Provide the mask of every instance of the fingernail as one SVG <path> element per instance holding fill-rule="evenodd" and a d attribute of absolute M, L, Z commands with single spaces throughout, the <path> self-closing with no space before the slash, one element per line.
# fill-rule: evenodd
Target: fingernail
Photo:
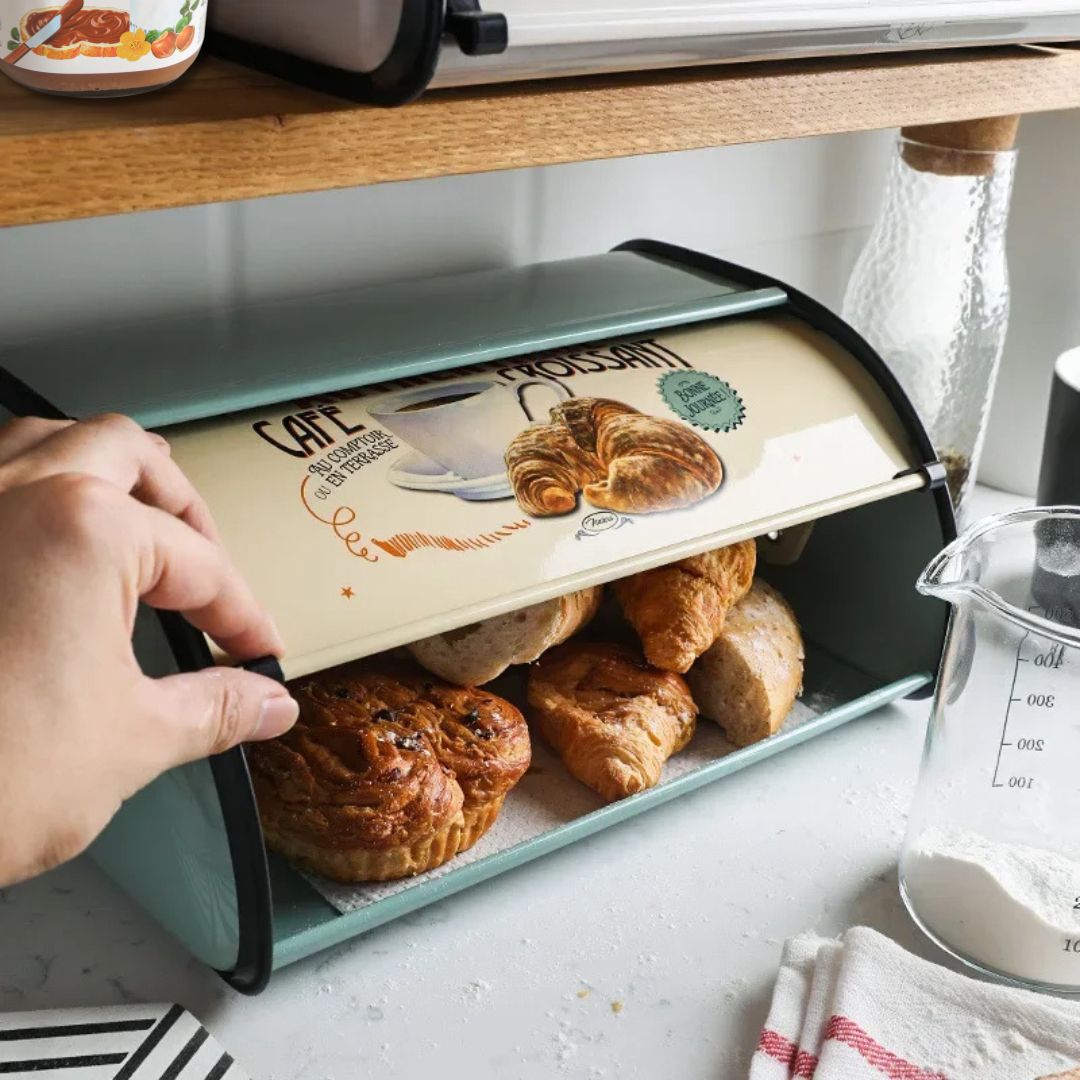
<path fill-rule="evenodd" d="M 263 740 L 278 736 L 289 730 L 297 720 L 299 709 L 298 703 L 290 696 L 276 696 L 265 699 L 262 704 L 258 721 L 252 736 L 252 740 Z"/>

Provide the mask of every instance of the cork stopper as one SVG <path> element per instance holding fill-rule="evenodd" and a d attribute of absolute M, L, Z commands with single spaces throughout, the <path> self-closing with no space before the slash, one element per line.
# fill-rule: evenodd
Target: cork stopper
<path fill-rule="evenodd" d="M 1013 150 L 1020 116 L 1012 115 L 949 123 L 909 126 L 901 129 L 901 136 L 907 141 L 902 146 L 902 156 L 906 163 L 916 170 L 943 176 L 986 176 L 993 171 L 994 163 L 993 152 Z"/>

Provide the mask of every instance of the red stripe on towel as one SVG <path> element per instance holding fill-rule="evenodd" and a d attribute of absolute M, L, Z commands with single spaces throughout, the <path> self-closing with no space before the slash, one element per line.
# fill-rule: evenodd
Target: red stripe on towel
<path fill-rule="evenodd" d="M 796 1045 L 782 1035 L 770 1029 L 763 1029 L 759 1038 L 757 1050 L 785 1065 L 790 1067 L 796 1058 L 797 1050 Z"/>
<path fill-rule="evenodd" d="M 799 1050 L 794 1062 L 794 1068 L 792 1074 L 793 1078 L 798 1078 L 798 1080 L 812 1080 L 818 1064 L 819 1058 L 805 1050 Z"/>
<path fill-rule="evenodd" d="M 926 1071 L 887 1050 L 855 1022 L 843 1016 L 835 1015 L 830 1018 L 823 1039 L 838 1041 L 856 1050 L 865 1060 L 892 1080 L 949 1080 L 944 1074 Z"/>

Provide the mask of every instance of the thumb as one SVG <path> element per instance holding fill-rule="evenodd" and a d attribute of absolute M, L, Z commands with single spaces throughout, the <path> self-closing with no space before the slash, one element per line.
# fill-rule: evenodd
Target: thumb
<path fill-rule="evenodd" d="M 166 737 L 160 747 L 165 758 L 162 769 L 222 752 L 242 742 L 272 738 L 290 729 L 298 717 L 298 705 L 281 684 L 263 676 L 236 668 L 210 668 L 198 672 L 179 674 L 154 680 L 155 714 L 161 719 Z"/>

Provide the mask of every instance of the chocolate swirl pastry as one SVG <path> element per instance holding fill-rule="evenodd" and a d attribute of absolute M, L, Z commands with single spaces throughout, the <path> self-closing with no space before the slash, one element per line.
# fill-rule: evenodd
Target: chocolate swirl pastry
<path fill-rule="evenodd" d="M 335 668 L 292 685 L 302 711 L 295 728 L 276 740 L 248 745 L 247 752 L 267 844 L 304 868 L 343 882 L 391 880 L 431 870 L 474 844 L 495 821 L 506 794 L 527 770 L 531 755 L 527 727 L 518 709 L 492 694 L 450 686 L 412 666 L 366 662 Z"/>
<path fill-rule="evenodd" d="M 435 746 L 439 761 L 453 774 L 463 793 L 464 840 L 460 850 L 464 850 L 481 837 L 495 821 L 506 795 L 528 768 L 531 760 L 531 748 L 527 726 L 519 710 L 502 698 L 478 689 L 458 687 L 440 680 L 421 675 L 424 701 L 431 707 L 423 712 L 423 720 L 435 725 L 425 733 Z"/>
<path fill-rule="evenodd" d="M 564 402 L 550 411 L 551 423 L 527 428 L 512 441 L 505 455 L 508 473 L 520 506 L 532 516 L 553 516 L 575 510 L 580 492 L 594 506 L 619 512 L 639 514 L 682 508 L 696 503 L 718 489 L 724 475 L 720 460 L 707 442 L 687 426 L 676 421 L 644 415 L 621 402 L 599 398 L 579 398 Z"/>

